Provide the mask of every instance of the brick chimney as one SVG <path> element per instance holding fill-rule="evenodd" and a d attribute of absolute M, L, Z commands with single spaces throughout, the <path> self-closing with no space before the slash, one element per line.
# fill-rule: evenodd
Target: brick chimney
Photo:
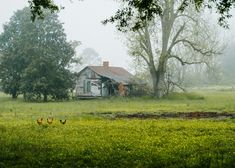
<path fill-rule="evenodd" d="M 103 67 L 109 67 L 109 61 L 103 61 Z"/>

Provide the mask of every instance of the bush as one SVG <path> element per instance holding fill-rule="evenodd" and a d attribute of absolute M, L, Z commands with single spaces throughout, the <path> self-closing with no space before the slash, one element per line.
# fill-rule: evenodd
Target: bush
<path fill-rule="evenodd" d="M 147 85 L 133 85 L 132 87 L 129 95 L 132 96 L 142 96 L 151 95 L 151 91 L 152 92 L 150 87 Z"/>
<path fill-rule="evenodd" d="M 184 92 L 184 93 L 173 92 L 163 97 L 163 99 L 176 100 L 203 100 L 205 99 L 204 96 L 200 95 L 196 93 L 188 93 Z"/>

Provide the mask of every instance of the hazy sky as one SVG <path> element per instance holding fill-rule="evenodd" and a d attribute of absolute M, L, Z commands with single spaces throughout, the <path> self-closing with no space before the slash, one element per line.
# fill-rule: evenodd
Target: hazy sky
<path fill-rule="evenodd" d="M 59 12 L 60 20 L 64 23 L 64 27 L 69 40 L 77 40 L 82 42 L 82 46 L 79 47 L 77 51 L 81 53 L 82 49 L 88 47 L 94 48 L 104 60 L 110 61 L 110 64 L 114 66 L 119 66 L 128 67 L 130 58 L 127 55 L 125 47 L 120 39 L 120 34 L 116 30 L 114 26 L 109 24 L 105 26 L 101 24 L 101 21 L 110 16 L 115 12 L 118 7 L 118 4 L 111 0 L 87 0 L 80 2 L 77 0 L 69 1 L 71 0 L 55 0 L 56 3 L 65 7 L 65 9 Z M 0 8 L 0 33 L 3 31 L 2 26 L 5 23 L 9 21 L 9 19 L 17 9 L 21 9 L 25 6 L 28 5 L 27 0 L 7 0 L 2 2 Z"/>
<path fill-rule="evenodd" d="M 77 0 L 72 0 L 72 2 L 69 0 L 55 0 L 56 3 L 65 7 L 59 14 L 61 20 L 64 24 L 64 27 L 69 40 L 77 40 L 82 42 L 82 46 L 78 47 L 78 51 L 81 52 L 83 48 L 90 47 L 95 49 L 104 60 L 110 61 L 110 64 L 114 66 L 121 66 L 128 68 L 129 63 L 130 59 L 127 54 L 126 49 L 123 43 L 120 39 L 121 37 L 113 25 L 107 25 L 105 26 L 101 24 L 102 20 L 109 17 L 115 12 L 118 7 L 118 5 L 115 1 L 111 0 L 87 0 L 80 2 Z M 17 9 L 21 9 L 25 6 L 28 6 L 27 0 L 4 0 L 4 2 L 1 2 L 0 11 L 0 34 L 2 31 L 2 25 L 8 21 L 9 19 Z M 230 40 L 234 39 L 235 17 L 230 20 L 231 25 L 231 29 L 228 31 L 221 29 L 221 31 L 225 32 L 225 36 L 230 38 Z"/>

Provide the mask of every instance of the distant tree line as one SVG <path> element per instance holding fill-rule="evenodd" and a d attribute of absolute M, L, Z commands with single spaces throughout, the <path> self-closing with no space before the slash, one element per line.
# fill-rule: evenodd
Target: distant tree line
<path fill-rule="evenodd" d="M 234 85 L 235 83 L 235 65 L 234 67 L 235 59 L 235 42 L 234 40 L 228 43 L 226 52 L 224 54 L 224 58 L 223 56 L 221 60 L 223 69 L 222 70 L 223 74 L 223 78 L 221 79 L 223 79 L 222 84 L 227 85 Z"/>
<path fill-rule="evenodd" d="M 48 101 L 48 97 L 55 99 L 64 99 L 69 97 L 69 91 L 74 87 L 73 75 L 69 69 L 70 64 L 74 61 L 76 43 L 72 42 L 68 42 L 62 24 L 59 20 L 57 14 L 46 11 L 43 12 L 48 16 L 41 20 L 37 20 L 34 22 L 30 19 L 31 13 L 30 8 L 24 8 L 23 10 L 19 10 L 11 17 L 9 22 L 4 25 L 4 31 L 0 36 L 0 80 L 1 88 L 5 93 L 10 94 L 13 98 L 17 98 L 19 94 L 23 94 L 26 101 L 27 100 L 39 100 Z"/>

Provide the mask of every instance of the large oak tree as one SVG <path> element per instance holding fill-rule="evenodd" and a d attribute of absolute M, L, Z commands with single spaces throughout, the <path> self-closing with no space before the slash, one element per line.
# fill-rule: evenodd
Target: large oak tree
<path fill-rule="evenodd" d="M 132 33 L 129 33 L 129 48 L 130 54 L 141 59 L 147 66 L 151 76 L 154 95 L 159 98 L 168 92 L 169 83 L 177 84 L 173 80 L 179 71 L 175 69 L 174 76 L 171 76 L 170 71 L 172 71 L 175 63 L 180 63 L 182 66 L 196 64 L 205 64 L 209 65 L 214 56 L 220 53 L 220 49 L 218 42 L 208 26 L 194 9 L 192 5 L 183 11 L 181 11 L 181 8 L 184 3 L 184 0 L 162 0 L 158 2 L 162 10 L 162 15 L 160 15 L 151 21 L 146 19 L 141 22 L 142 26 Z"/>

